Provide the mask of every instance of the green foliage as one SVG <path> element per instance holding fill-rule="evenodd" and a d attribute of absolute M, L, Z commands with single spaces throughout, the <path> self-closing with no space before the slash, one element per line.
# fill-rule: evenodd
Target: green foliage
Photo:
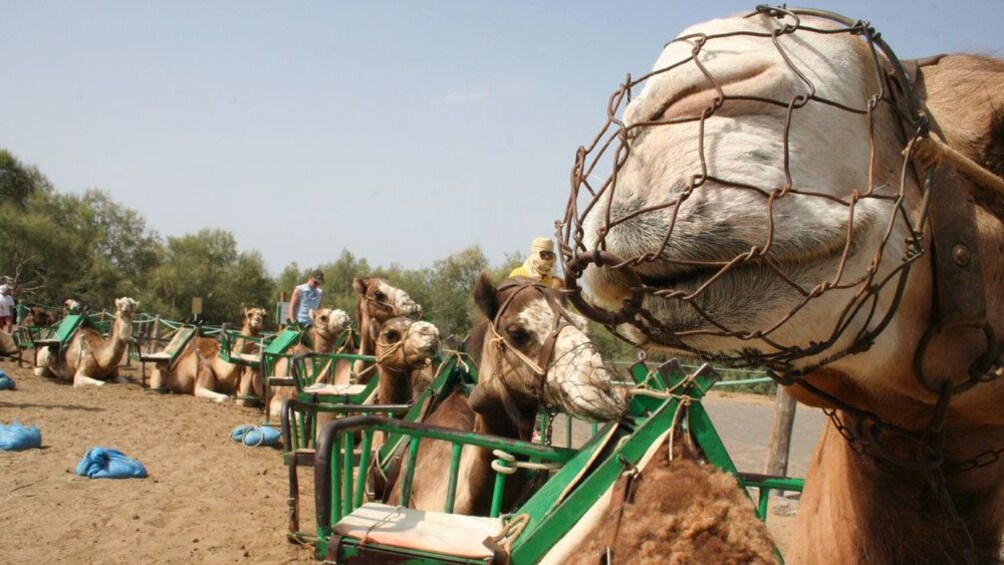
<path fill-rule="evenodd" d="M 32 193 L 41 188 L 36 181 L 37 172 L 24 165 L 8 151 L 0 149 L 0 202 L 11 203 L 19 208 L 23 208 L 26 200 Z"/>
<path fill-rule="evenodd" d="M 203 229 L 196 233 L 168 239 L 162 263 L 151 271 L 146 281 L 143 299 L 150 310 L 175 319 L 186 317 L 191 313 L 192 298 L 201 297 L 203 304 L 203 317 L 208 323 L 236 322 L 240 320 L 242 308 L 256 306 L 271 308 L 274 284 L 268 276 L 263 260 L 258 252 L 238 252 L 235 237 L 228 231 L 217 229 Z"/>

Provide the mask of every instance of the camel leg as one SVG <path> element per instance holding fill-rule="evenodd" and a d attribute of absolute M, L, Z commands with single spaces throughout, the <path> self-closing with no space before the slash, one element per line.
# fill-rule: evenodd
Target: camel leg
<path fill-rule="evenodd" d="M 76 373 L 73 378 L 73 387 L 90 386 L 102 386 L 106 384 L 104 381 L 102 381 L 88 377 L 79 373 Z"/>
<path fill-rule="evenodd" d="M 206 398 L 218 402 L 223 402 L 229 400 L 229 396 L 225 394 L 215 392 L 198 384 L 195 389 L 195 396 L 201 398 Z"/>

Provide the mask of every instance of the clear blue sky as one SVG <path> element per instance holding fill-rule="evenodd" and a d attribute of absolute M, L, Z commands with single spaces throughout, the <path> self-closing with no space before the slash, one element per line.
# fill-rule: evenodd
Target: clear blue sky
<path fill-rule="evenodd" d="M 597 133 L 609 95 L 626 74 L 647 72 L 664 43 L 690 24 L 754 7 L 756 2 L 606 1 L 532 3 L 455 1 L 367 2 L 5 2 L 1 41 L 3 80 L 0 145 L 44 171 L 62 192 L 98 187 L 143 214 L 162 235 L 177 235 L 209 226 L 233 230 L 242 249 L 260 249 L 274 274 L 293 259 L 305 267 L 334 259 L 344 247 L 376 264 L 422 265 L 476 243 L 494 260 L 527 246 L 532 236 L 553 234 L 553 223 L 563 211 L 575 149 Z M 957 50 L 1004 54 L 1004 3 L 999 0 L 832 2 L 825 8 L 872 22 L 902 58 Z"/>

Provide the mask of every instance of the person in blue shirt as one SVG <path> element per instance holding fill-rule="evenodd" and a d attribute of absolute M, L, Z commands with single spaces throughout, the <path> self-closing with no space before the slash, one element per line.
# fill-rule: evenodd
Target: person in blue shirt
<path fill-rule="evenodd" d="M 302 325 L 309 326 L 313 324 L 310 315 L 310 311 L 319 309 L 323 292 L 320 287 L 324 281 L 324 273 L 320 270 L 315 270 L 311 272 L 307 282 L 295 287 L 292 293 L 289 312 L 292 319 Z"/>

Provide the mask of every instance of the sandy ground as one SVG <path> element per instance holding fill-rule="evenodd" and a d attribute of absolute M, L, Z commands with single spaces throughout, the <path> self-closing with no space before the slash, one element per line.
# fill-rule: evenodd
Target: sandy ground
<path fill-rule="evenodd" d="M 0 391 L 0 422 L 17 421 L 42 428 L 43 449 L 20 452 L 0 452 L 0 563 L 44 563 L 68 559 L 82 563 L 213 563 L 236 562 L 280 563 L 312 561 L 310 550 L 286 542 L 286 473 L 279 451 L 268 448 L 247 448 L 228 439 L 233 426 L 261 421 L 261 412 L 227 403 L 222 405 L 188 396 L 154 394 L 141 390 L 138 371 L 125 369 L 123 374 L 133 383 L 77 388 L 34 376 L 29 369 L 18 369 L 15 363 L 3 362 L 0 367 L 17 381 L 17 391 Z M 770 399 L 745 395 L 713 394 L 705 403 L 741 470 L 762 471 L 772 404 Z M 78 460 L 92 446 L 115 447 L 145 464 L 150 478 L 122 480 L 89 480 L 73 473 Z M 798 412 L 791 464 L 791 474 L 804 474 L 811 448 L 823 425 L 819 412 Z M 782 548 L 787 545 L 793 518 L 772 514 L 767 522 Z M 308 469 L 304 481 L 303 529 L 312 528 L 311 485 Z M 798 504 L 783 500 L 779 506 L 791 512 Z"/>

